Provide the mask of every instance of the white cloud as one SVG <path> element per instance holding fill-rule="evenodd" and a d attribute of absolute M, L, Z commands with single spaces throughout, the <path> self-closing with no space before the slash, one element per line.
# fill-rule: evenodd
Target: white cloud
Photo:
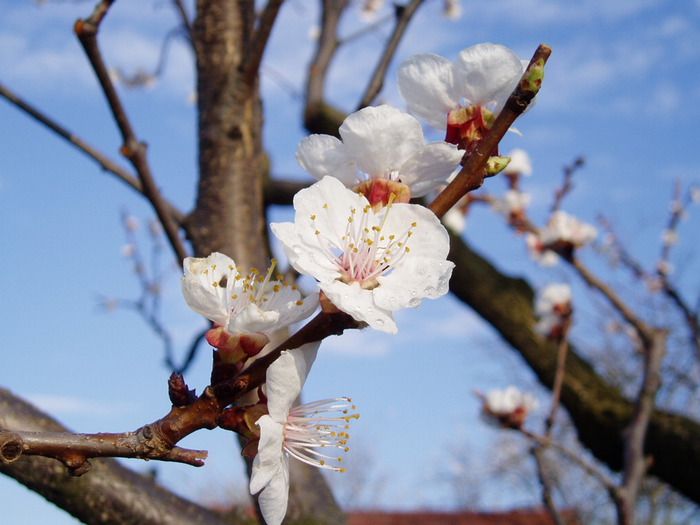
<path fill-rule="evenodd" d="M 76 397 L 47 394 L 29 394 L 25 396 L 30 402 L 42 410 L 56 416 L 74 415 L 103 416 L 127 413 L 133 409 L 133 405 L 125 403 L 116 403 L 109 401 L 99 401 Z"/>

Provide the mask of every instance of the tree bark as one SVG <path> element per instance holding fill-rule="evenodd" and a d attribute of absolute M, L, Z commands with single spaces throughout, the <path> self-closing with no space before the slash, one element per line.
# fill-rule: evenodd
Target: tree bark
<path fill-rule="evenodd" d="M 188 222 L 188 231 L 196 256 L 205 256 L 215 251 L 227 254 L 244 268 L 256 267 L 261 270 L 267 268 L 269 259 L 263 189 L 266 164 L 262 143 L 263 121 L 258 72 L 252 76 L 243 66 L 253 41 L 254 2 L 245 0 L 199 0 L 193 34 L 197 59 L 199 126 L 199 188 L 196 208 Z M 316 523 L 343 524 L 345 519 L 319 469 L 293 460 L 290 465 L 292 483 L 287 517 Z"/>

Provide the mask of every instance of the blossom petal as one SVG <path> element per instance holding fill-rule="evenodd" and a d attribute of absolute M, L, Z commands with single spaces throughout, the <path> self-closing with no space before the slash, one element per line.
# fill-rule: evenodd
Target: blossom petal
<path fill-rule="evenodd" d="M 287 465 L 280 470 L 279 474 L 273 477 L 268 485 L 262 491 L 258 497 L 258 501 L 262 515 L 267 525 L 280 525 L 286 514 L 288 505 L 289 489 L 289 475 L 288 458 L 284 457 L 283 462 Z"/>
<path fill-rule="evenodd" d="M 390 172 L 398 172 L 403 163 L 425 144 L 421 125 L 414 117 L 400 110 L 387 105 L 375 107 L 367 107 L 348 116 L 339 129 L 347 155 L 355 161 L 360 170 L 372 177 L 384 177 Z"/>
<path fill-rule="evenodd" d="M 400 180 L 411 187 L 412 198 L 423 196 L 440 184 L 445 182 L 457 167 L 462 158 L 464 152 L 457 149 L 456 145 L 440 142 L 434 142 L 426 145 L 415 153 L 400 169 Z"/>
<path fill-rule="evenodd" d="M 434 54 L 419 54 L 406 59 L 401 65 L 398 71 L 398 88 L 410 111 L 437 129 L 446 129 L 447 119 L 447 114 L 459 105 L 460 97 L 454 89 L 453 64 L 445 58 Z"/>
<path fill-rule="evenodd" d="M 321 282 L 331 281 L 337 278 L 340 274 L 335 264 L 319 252 L 318 241 L 313 234 L 311 227 L 305 228 L 301 227 L 296 223 L 272 223 L 270 226 L 273 233 L 281 242 L 291 265 L 299 272 L 306 275 L 312 275 Z"/>
<path fill-rule="evenodd" d="M 333 176 L 341 181 L 346 187 L 351 188 L 356 184 L 358 179 L 357 166 L 347 154 L 344 144 L 334 136 L 316 134 L 307 137 L 301 141 L 296 154 L 299 165 L 318 180 L 327 175 Z"/>
<path fill-rule="evenodd" d="M 417 223 L 407 244 L 410 250 L 410 256 L 420 256 L 444 260 L 449 252 L 449 234 L 432 211 L 422 206 L 402 203 L 384 209 L 378 214 L 384 221 L 383 230 L 389 234 L 399 232 L 406 229 L 406 224 Z"/>
<path fill-rule="evenodd" d="M 183 261 L 184 276 L 181 281 L 183 295 L 187 303 L 194 311 L 218 324 L 226 325 L 228 320 L 227 301 L 226 297 L 227 291 L 226 287 L 213 285 L 230 276 L 231 268 L 235 268 L 235 262 L 224 254 L 215 252 L 205 258 L 188 257 Z"/>
<path fill-rule="evenodd" d="M 296 349 L 282 352 L 281 356 L 268 367 L 266 379 L 266 391 L 268 399 L 268 409 L 270 417 L 277 423 L 285 424 L 289 410 L 301 391 L 311 367 L 315 359 L 317 351 L 320 345 L 320 341 L 304 344 Z"/>
<path fill-rule="evenodd" d="M 459 58 L 454 64 L 454 80 L 461 95 L 466 98 L 468 103 L 481 105 L 496 104 L 494 112 L 499 112 L 508 96 L 515 87 L 524 71 L 520 58 L 510 49 L 501 45 L 489 43 L 485 43 L 470 47 L 460 52 Z"/>
<path fill-rule="evenodd" d="M 406 308 L 418 307 L 424 298 L 436 299 L 448 293 L 449 281 L 454 266 L 453 262 L 431 258 L 413 257 L 393 270 L 392 274 L 378 277 L 379 286 L 373 290 L 375 302 L 378 307 L 393 311 Z"/>
<path fill-rule="evenodd" d="M 297 193 L 294 198 L 295 216 L 295 223 L 272 223 L 271 228 L 275 236 L 282 242 L 284 250 L 292 266 L 301 273 L 313 276 L 322 283 L 334 280 L 340 276 L 337 266 L 321 251 L 318 237 L 315 232 L 318 228 L 333 246 L 340 246 L 343 241 L 337 233 L 338 224 L 346 224 L 354 209 L 361 209 L 369 204 L 365 198 L 346 189 L 342 183 L 333 177 L 324 177 L 321 181 Z"/>
<path fill-rule="evenodd" d="M 268 415 L 263 415 L 256 423 L 260 428 L 260 440 L 258 446 L 258 454 L 254 457 L 253 465 L 249 487 L 251 494 L 255 494 L 261 490 L 270 483 L 273 478 L 280 475 L 280 470 L 284 468 L 283 457 L 284 424 L 275 421 Z"/>
<path fill-rule="evenodd" d="M 280 318 L 280 313 L 274 310 L 268 311 L 263 310 L 256 304 L 250 304 L 242 310 L 236 315 L 232 317 L 227 327 L 227 331 L 230 333 L 266 332 L 274 329 Z"/>
<path fill-rule="evenodd" d="M 377 305 L 374 298 L 375 290 L 364 290 L 357 281 L 348 285 L 338 280 L 327 284 L 322 284 L 321 287 L 333 304 L 356 320 L 365 322 L 373 328 L 387 333 L 394 334 L 398 332 L 398 328 L 389 309 L 383 308 Z"/>

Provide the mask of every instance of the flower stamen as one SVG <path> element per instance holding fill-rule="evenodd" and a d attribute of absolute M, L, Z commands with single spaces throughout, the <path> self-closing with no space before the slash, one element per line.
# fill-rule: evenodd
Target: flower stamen
<path fill-rule="evenodd" d="M 342 453 L 350 451 L 347 445 L 350 436 L 348 432 L 351 420 L 360 418 L 359 413 L 350 413 L 356 409 L 351 399 L 345 398 L 326 399 L 294 407 L 290 410 L 285 427 L 284 450 L 297 459 L 310 465 L 334 471 L 344 472 L 345 468 L 339 465 L 344 461 Z"/>

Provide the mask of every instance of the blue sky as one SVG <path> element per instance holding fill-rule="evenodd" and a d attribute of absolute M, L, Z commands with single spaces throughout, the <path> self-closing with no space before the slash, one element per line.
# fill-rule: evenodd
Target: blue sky
<path fill-rule="evenodd" d="M 397 64 L 414 53 L 435 52 L 454 60 L 461 49 L 485 41 L 505 44 L 527 59 L 541 42 L 554 48 L 537 106 L 516 125 L 523 135 L 508 134 L 502 149 L 525 148 L 533 159 L 534 175 L 525 182 L 533 196 L 532 217 L 543 221 L 563 166 L 582 154 L 588 159 L 564 208 L 591 223 L 601 212 L 611 219 L 635 256 L 651 263 L 658 250 L 674 182 L 698 184 L 696 124 L 700 118 L 700 1 L 607 0 L 500 0 L 466 3 L 459 22 L 440 18 L 440 2 L 432 0 L 412 24 L 379 100 L 404 108 L 393 80 Z M 75 431 L 128 431 L 163 415 L 168 407 L 161 343 L 132 311 L 100 311 L 98 297 L 134 298 L 138 293 L 138 284 L 121 252 L 125 239 L 119 216 L 123 209 L 147 224 L 152 212 L 132 191 L 4 101 L 0 101 L 0 268 L 7 277 L 1 281 L 3 358 L 0 385 L 33 400 Z M 544 405 L 546 397 L 513 354 L 470 312 L 448 297 L 397 315 L 400 332 L 396 337 L 366 331 L 332 339 L 325 344 L 307 384 L 306 399 L 350 395 L 357 403 L 363 418 L 353 425 L 353 440 L 363 459 L 354 468 L 367 468 L 389 481 L 376 504 L 387 508 L 444 507 L 452 503 L 437 476 L 451 461 L 446 451 L 465 434 L 474 453 L 484 455 L 499 434 L 481 424 L 473 392 L 514 383 L 533 388 Z M 89 15 L 91 2 L 0 2 L 0 81 L 115 158 L 120 140 L 71 28 L 76 18 Z M 122 92 L 139 137 L 149 142 L 149 157 L 164 194 L 184 211 L 194 202 L 196 159 L 192 61 L 186 46 L 174 41 L 163 78 L 150 89 Z M 299 122 L 301 93 L 317 12 L 308 0 L 289 0 L 273 37 L 263 71 L 267 142 L 275 173 L 307 180 L 293 154 L 304 132 Z M 129 71 L 154 66 L 163 39 L 176 22 L 167 2 L 119 1 L 108 15 L 101 38 L 108 62 Z M 232 436 L 220 431 L 192 435 L 183 445 L 212 451 L 204 468 L 156 465 L 165 484 L 183 487 L 193 499 L 205 499 L 219 487 L 240 487 L 245 483 Z M 564 268 L 542 271 L 531 261 L 521 240 L 510 234 L 496 215 L 484 208 L 470 217 L 465 236 L 507 271 L 528 276 L 535 285 L 572 278 Z M 328 86 L 329 98 L 344 110 L 353 110 L 382 39 L 372 34 L 341 50 Z M 76 522 L 7 478 L 0 478 L 3 517 L 13 524 Z M 204 323 L 184 305 L 178 288 L 179 269 L 167 267 L 168 285 L 164 290 L 164 313 L 180 353 Z M 686 288 L 698 291 L 696 215 L 683 224 L 674 262 Z M 186 380 L 199 390 L 206 385 L 207 359 L 204 354 Z M 516 494 L 507 500 L 490 495 L 485 503 L 491 508 L 532 502 Z M 583 303 L 579 316 L 582 326 L 593 326 L 594 303 Z M 363 24 L 353 11 L 345 23 L 347 33 Z M 584 259 L 599 271 L 607 269 L 592 252 Z M 488 182 L 489 192 L 502 192 L 505 184 L 495 179 Z M 290 210 L 275 209 L 274 220 L 290 220 Z M 141 470 L 155 466 L 133 461 L 128 463 Z"/>

